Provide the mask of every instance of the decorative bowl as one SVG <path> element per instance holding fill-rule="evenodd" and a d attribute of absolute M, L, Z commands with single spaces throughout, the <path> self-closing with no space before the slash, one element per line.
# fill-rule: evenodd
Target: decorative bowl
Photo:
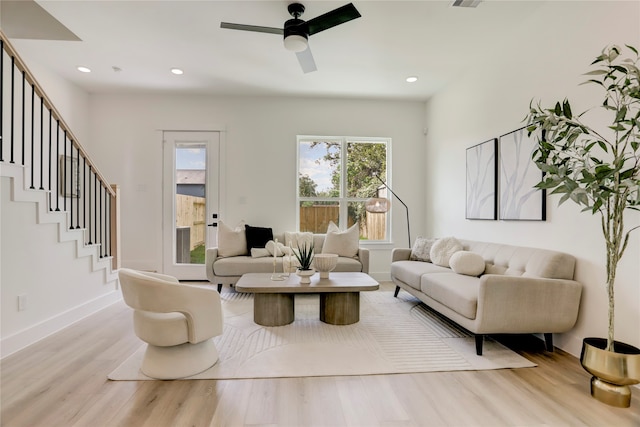
<path fill-rule="evenodd" d="M 311 282 L 311 275 L 312 277 L 314 273 L 315 275 L 315 271 L 313 268 L 309 270 L 305 270 L 297 269 L 296 274 L 301 278 L 300 283 L 303 284 L 310 284 Z"/>
<path fill-rule="evenodd" d="M 314 258 L 314 267 L 319 273 L 321 279 L 325 279 L 329 277 L 329 272 L 334 270 L 337 265 L 338 259 L 338 254 L 316 254 Z"/>

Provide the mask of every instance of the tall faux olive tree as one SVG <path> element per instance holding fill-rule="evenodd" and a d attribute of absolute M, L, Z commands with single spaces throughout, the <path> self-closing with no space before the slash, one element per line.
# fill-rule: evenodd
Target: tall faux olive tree
<path fill-rule="evenodd" d="M 577 116 L 573 115 L 569 100 L 557 102 L 553 108 L 544 109 L 531 103 L 528 118 L 528 132 L 536 137 L 538 146 L 533 155 L 533 160 L 544 173 L 544 178 L 536 187 L 551 190 L 551 194 L 562 194 L 560 204 L 569 199 L 584 207 L 583 211 L 600 214 L 602 230 L 606 245 L 606 263 L 608 303 L 608 350 L 613 352 L 614 332 L 614 288 L 617 266 L 627 247 L 630 233 L 639 226 L 625 230 L 624 211 L 628 209 L 640 210 L 640 72 L 638 66 L 639 57 L 637 49 L 627 45 L 627 49 L 633 53 L 632 58 L 621 58 L 622 49 L 616 45 L 605 48 L 592 64 L 594 69 L 585 74 L 590 78 L 584 83 L 598 85 L 605 93 L 602 104 Z M 603 110 L 609 115 L 608 125 L 598 130 L 585 123 L 587 115 Z"/>

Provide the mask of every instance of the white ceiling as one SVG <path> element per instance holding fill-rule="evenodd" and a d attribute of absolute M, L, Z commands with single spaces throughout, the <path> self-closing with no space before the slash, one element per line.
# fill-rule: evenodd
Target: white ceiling
<path fill-rule="evenodd" d="M 504 44 L 528 36 L 519 24 L 545 2 L 539 1 L 484 1 L 476 8 L 451 8 L 452 0 L 396 1 L 352 1 L 363 17 L 311 36 L 309 42 L 319 71 L 306 74 L 302 72 L 294 54 L 284 49 L 280 35 L 220 29 L 220 21 L 281 28 L 289 17 L 286 8 L 291 1 L 168 1 L 96 0 L 66 1 L 38 0 L 38 4 L 82 41 L 69 41 L 13 38 L 17 21 L 22 30 L 33 25 L 33 31 L 44 28 L 38 17 L 29 17 L 26 24 L 6 12 L 27 15 L 18 8 L 3 8 L 2 22 L 12 43 L 25 60 L 34 59 L 91 93 L 161 92 L 187 94 L 266 95 L 377 98 L 424 100 L 462 74 L 486 65 L 487 51 L 494 51 Z M 347 1 L 302 1 L 306 8 L 303 19 L 308 20 L 345 4 Z M 169 71 L 173 66 L 185 69 L 182 76 L 172 75 Z M 78 65 L 88 66 L 93 72 L 85 74 L 75 70 Z M 404 82 L 409 75 L 419 76 L 418 82 L 411 84 Z"/>

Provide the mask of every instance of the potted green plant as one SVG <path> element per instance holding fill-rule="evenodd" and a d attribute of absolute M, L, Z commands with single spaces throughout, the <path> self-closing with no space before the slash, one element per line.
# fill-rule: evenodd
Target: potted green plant
<path fill-rule="evenodd" d="M 608 338 L 584 338 L 581 359 L 582 366 L 592 374 L 591 389 L 592 396 L 614 406 L 629 407 L 631 392 L 628 385 L 640 382 L 640 349 L 614 340 L 615 286 L 617 266 L 625 252 L 631 232 L 639 227 L 624 228 L 625 211 L 629 209 L 640 210 L 640 78 L 638 50 L 632 46 L 626 46 L 633 54 L 631 58 L 622 58 L 620 47 L 613 45 L 605 48 L 592 64 L 594 69 L 586 73 L 589 79 L 585 83 L 599 86 L 605 93 L 602 105 L 575 116 L 567 98 L 546 109 L 531 102 L 528 117 L 528 132 L 539 142 L 532 158 L 544 175 L 537 188 L 551 190 L 551 194 L 561 194 L 560 205 L 569 199 L 583 207 L 583 211 L 599 216 L 606 249 L 606 287 L 608 298 Z M 604 117 L 610 117 L 604 126 L 586 124 L 587 113 L 601 111 L 594 118 L 594 123 L 601 123 Z"/>
<path fill-rule="evenodd" d="M 311 244 L 307 245 L 303 245 L 302 248 L 298 245 L 298 250 L 293 252 L 297 260 L 300 265 L 297 270 L 296 274 L 301 277 L 300 284 L 309 284 L 311 276 L 316 272 L 312 266 L 314 253 L 314 246 L 312 242 Z"/>

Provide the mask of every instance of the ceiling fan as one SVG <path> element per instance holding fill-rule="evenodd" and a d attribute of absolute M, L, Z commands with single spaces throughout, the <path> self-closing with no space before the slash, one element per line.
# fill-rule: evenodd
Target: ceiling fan
<path fill-rule="evenodd" d="M 221 22 L 221 28 L 249 31 L 283 35 L 285 48 L 295 53 L 304 73 L 307 73 L 318 70 L 308 44 L 308 40 L 309 36 L 360 17 L 361 15 L 352 3 L 350 3 L 307 21 L 300 19 L 306 8 L 300 3 L 290 3 L 287 8 L 289 13 L 293 18 L 286 21 L 283 28 L 268 27 Z"/>

